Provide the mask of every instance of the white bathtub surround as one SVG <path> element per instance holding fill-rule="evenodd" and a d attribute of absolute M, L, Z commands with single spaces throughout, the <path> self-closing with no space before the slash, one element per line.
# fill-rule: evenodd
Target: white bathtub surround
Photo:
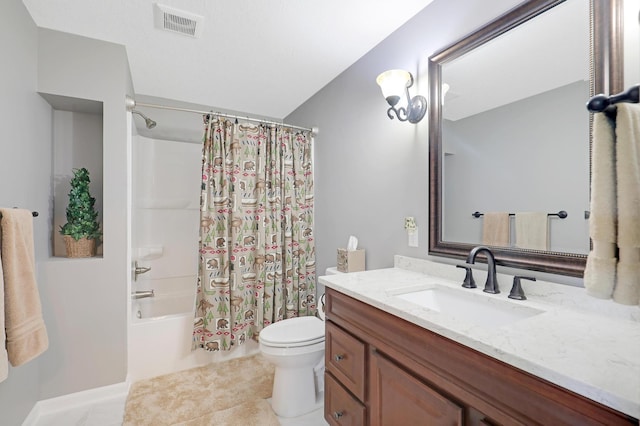
<path fill-rule="evenodd" d="M 197 271 L 195 259 L 197 255 L 199 190 L 201 145 L 154 139 L 134 135 L 132 166 L 133 176 L 132 182 L 133 198 L 131 249 L 133 260 L 141 267 L 150 267 L 150 271 L 131 279 L 131 292 L 154 290 L 155 297 L 130 300 L 128 332 L 128 357 L 127 380 L 132 381 L 191 368 L 215 361 L 213 357 L 195 357 L 190 352 Z M 194 167 L 184 167 L 191 163 Z"/>
<path fill-rule="evenodd" d="M 492 357 L 634 417 L 640 418 L 640 309 L 590 297 L 584 289 L 541 281 L 521 283 L 528 300 L 518 301 L 507 299 L 512 282 L 510 275 L 498 274 L 501 294 L 493 295 L 481 292 L 487 272 L 474 269 L 474 276 L 479 289 L 465 289 L 461 287 L 464 271 L 454 266 L 400 256 L 396 256 L 394 268 L 320 277 L 322 284 L 439 334 Z M 487 299 L 488 304 L 523 306 L 544 311 L 537 315 L 508 324 L 483 325 L 469 318 L 461 318 L 427 309 L 395 296 L 404 291 L 424 289 L 436 285 L 446 287 L 453 291 L 478 293 Z"/>

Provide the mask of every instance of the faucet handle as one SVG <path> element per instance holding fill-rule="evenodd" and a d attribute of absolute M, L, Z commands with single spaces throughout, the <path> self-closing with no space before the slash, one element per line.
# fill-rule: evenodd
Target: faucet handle
<path fill-rule="evenodd" d="M 462 268 L 466 270 L 466 272 L 462 287 L 467 288 L 475 288 L 477 287 L 475 283 L 475 281 L 472 274 L 472 269 L 470 266 L 464 265 L 456 265 L 457 268 Z"/>
<path fill-rule="evenodd" d="M 508 297 L 512 299 L 519 300 L 526 300 L 526 297 L 522 288 L 521 283 L 521 279 L 531 280 L 532 281 L 536 281 L 536 277 L 518 276 L 514 276 L 513 280 L 513 284 L 512 288 Z"/>

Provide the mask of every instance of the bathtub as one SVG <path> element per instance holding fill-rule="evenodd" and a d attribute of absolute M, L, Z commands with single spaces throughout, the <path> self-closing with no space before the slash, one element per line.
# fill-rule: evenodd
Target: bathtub
<path fill-rule="evenodd" d="M 136 283 L 136 290 L 145 290 L 154 289 L 155 296 L 150 298 L 136 299 L 131 301 L 131 317 L 128 336 L 128 368 L 127 381 L 131 382 L 147 378 L 205 365 L 209 363 L 253 354 L 259 351 L 258 344 L 252 340 L 231 351 L 208 352 L 201 349 L 191 351 L 192 334 L 195 298 L 195 276 L 153 279 Z"/>
<path fill-rule="evenodd" d="M 149 298 L 145 298 L 132 301 L 133 312 L 132 317 L 138 320 L 148 320 L 146 319 L 158 320 L 173 316 L 179 316 L 189 314 L 193 317 L 194 295 L 186 294 L 169 295 L 156 292 L 156 296 Z M 143 321 L 134 321 L 134 323 L 139 322 Z"/>

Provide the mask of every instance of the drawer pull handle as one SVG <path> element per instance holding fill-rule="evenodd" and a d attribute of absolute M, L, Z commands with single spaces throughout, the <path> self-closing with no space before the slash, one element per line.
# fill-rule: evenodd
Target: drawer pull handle
<path fill-rule="evenodd" d="M 344 355 L 340 354 L 338 354 L 334 356 L 334 360 L 337 362 L 339 362 L 343 360 L 344 359 Z"/>
<path fill-rule="evenodd" d="M 343 412 L 341 411 L 335 411 L 333 414 L 334 419 L 337 420 L 338 420 L 343 417 Z"/>

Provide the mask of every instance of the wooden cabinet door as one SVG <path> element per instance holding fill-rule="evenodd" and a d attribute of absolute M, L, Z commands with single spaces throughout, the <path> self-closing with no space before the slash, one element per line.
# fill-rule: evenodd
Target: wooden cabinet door
<path fill-rule="evenodd" d="M 436 426 L 451 426 L 463 424 L 463 408 L 446 398 L 378 352 L 372 349 L 369 357 L 370 389 L 369 403 L 371 424 L 385 426 L 425 425 Z"/>

